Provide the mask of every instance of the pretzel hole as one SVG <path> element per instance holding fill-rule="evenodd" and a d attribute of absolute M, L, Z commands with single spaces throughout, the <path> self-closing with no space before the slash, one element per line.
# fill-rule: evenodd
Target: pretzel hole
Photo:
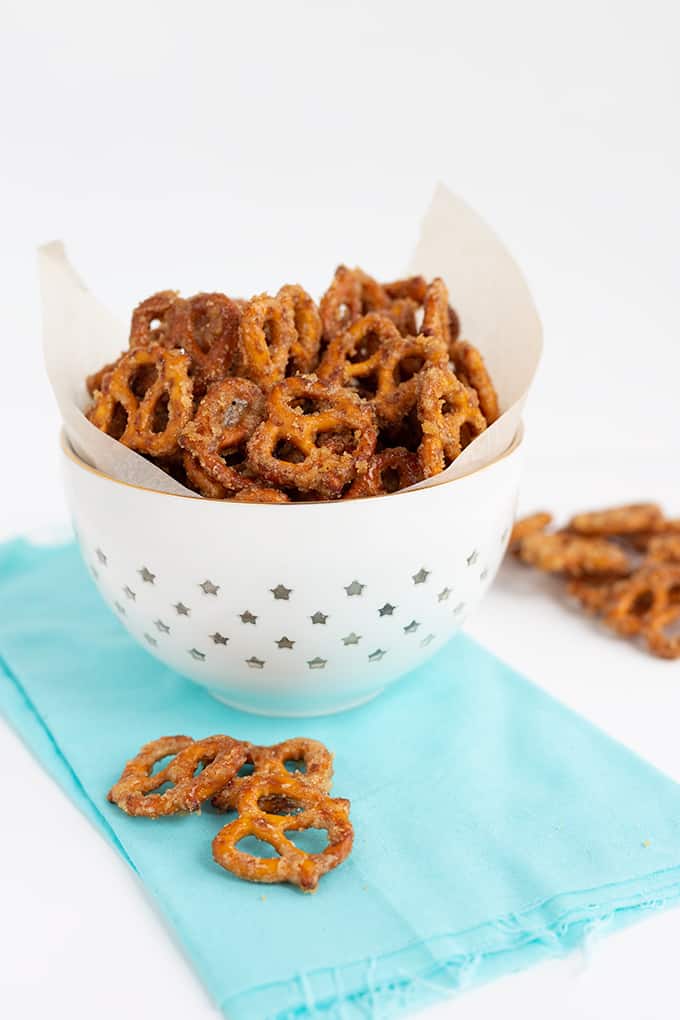
<path fill-rule="evenodd" d="M 355 387 L 358 394 L 361 398 L 369 400 L 374 397 L 377 393 L 379 382 L 377 372 L 370 372 L 360 378 L 357 382 Z"/>
<path fill-rule="evenodd" d="M 209 352 L 214 337 L 216 324 L 215 316 L 211 316 L 209 311 L 205 310 L 198 311 L 194 309 L 192 316 L 192 323 L 194 327 L 194 341 L 196 345 L 204 354 Z"/>
<path fill-rule="evenodd" d="M 235 849 L 251 856 L 263 859 L 273 859 L 279 856 L 276 850 L 269 844 L 255 836 L 245 836 L 235 844 Z"/>
<path fill-rule="evenodd" d="M 129 381 L 129 387 L 132 393 L 139 399 L 143 398 L 146 393 L 156 380 L 158 375 L 157 364 L 143 364 L 138 366 L 132 374 Z"/>
<path fill-rule="evenodd" d="M 385 493 L 392 493 L 398 491 L 401 487 L 401 481 L 399 471 L 393 467 L 387 467 L 381 471 L 381 486 Z"/>
<path fill-rule="evenodd" d="M 155 434 L 163 433 L 167 429 L 169 421 L 169 394 L 165 391 L 156 402 L 150 424 L 151 432 Z"/>
<path fill-rule="evenodd" d="M 159 772 L 165 767 L 165 763 L 167 763 L 168 759 L 175 757 L 175 751 L 157 760 L 149 772 L 150 777 L 151 776 L 155 775 Z"/>
<path fill-rule="evenodd" d="M 329 846 L 328 833 L 324 829 L 312 828 L 301 830 L 285 830 L 286 838 L 296 846 L 300 850 L 308 854 L 320 854 Z"/>
<path fill-rule="evenodd" d="M 337 455 L 341 455 L 346 452 L 350 452 L 355 448 L 356 444 L 354 433 L 350 430 L 344 429 L 333 429 L 325 431 L 319 432 L 316 437 L 315 444 L 318 448 L 328 449 L 333 453 Z"/>
<path fill-rule="evenodd" d="M 284 766 L 287 770 L 289 772 L 293 774 L 298 773 L 306 773 L 307 769 L 306 762 L 301 759 L 286 759 L 284 762 Z"/>
<path fill-rule="evenodd" d="M 652 591 L 648 589 L 638 594 L 630 605 L 628 612 L 632 615 L 640 617 L 645 615 L 652 607 L 654 603 L 654 595 Z"/>
<path fill-rule="evenodd" d="M 293 463 L 302 463 L 305 459 L 305 453 L 289 440 L 285 439 L 280 439 L 275 446 L 273 453 L 274 458 L 278 460 Z"/>
<path fill-rule="evenodd" d="M 318 403 L 309 397 L 301 397 L 291 401 L 290 406 L 295 411 L 299 410 L 304 415 L 308 415 L 318 412 Z"/>
<path fill-rule="evenodd" d="M 236 468 L 242 465 L 246 459 L 246 452 L 237 448 L 233 449 L 226 448 L 228 449 L 221 451 L 220 455 L 226 466 Z"/>
<path fill-rule="evenodd" d="M 242 778 L 253 774 L 254 766 L 252 762 L 246 762 L 240 768 L 236 775 L 238 778 Z"/>
<path fill-rule="evenodd" d="M 164 793 L 173 788 L 174 785 L 171 781 L 167 780 L 152 790 L 146 791 L 144 792 L 144 796 L 159 795 Z"/>
<path fill-rule="evenodd" d="M 280 816 L 294 816 L 300 814 L 304 809 L 304 805 L 293 798 L 280 794 L 264 795 L 258 799 L 258 807 L 264 812 Z"/>
<path fill-rule="evenodd" d="M 394 368 L 394 382 L 398 385 L 411 379 L 420 372 L 424 365 L 425 361 L 424 357 L 417 355 L 410 355 L 401 359 Z"/>
<path fill-rule="evenodd" d="M 161 326 L 161 320 L 157 317 L 153 317 L 149 322 L 149 330 L 153 331 L 158 330 Z"/>
<path fill-rule="evenodd" d="M 670 603 L 675 604 L 680 603 L 680 582 L 669 587 L 668 592 L 668 599 Z"/>
<path fill-rule="evenodd" d="M 128 415 L 124 406 L 120 403 L 116 402 L 112 411 L 107 431 L 110 436 L 115 439 L 120 439 L 126 430 L 128 421 Z"/>
<path fill-rule="evenodd" d="M 367 360 L 379 350 L 381 346 L 381 341 L 379 336 L 375 332 L 370 332 L 361 339 L 352 353 L 350 353 L 347 360 L 353 364 L 360 363 Z"/>

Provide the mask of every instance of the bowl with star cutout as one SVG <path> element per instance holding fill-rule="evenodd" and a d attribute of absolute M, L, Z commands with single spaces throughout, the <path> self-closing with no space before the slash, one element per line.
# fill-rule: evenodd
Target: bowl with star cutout
<path fill-rule="evenodd" d="M 63 466 L 68 499 L 82 556 L 102 597 L 135 640 L 161 662 L 209 690 L 217 698 L 242 710 L 266 715 L 310 716 L 342 711 L 366 701 L 427 660 L 456 633 L 486 593 L 503 558 L 514 516 L 522 456 L 522 432 L 502 457 L 474 473 L 439 485 L 377 497 L 324 503 L 262 504 L 216 501 L 161 493 L 117 481 L 85 464 L 62 435 Z"/>

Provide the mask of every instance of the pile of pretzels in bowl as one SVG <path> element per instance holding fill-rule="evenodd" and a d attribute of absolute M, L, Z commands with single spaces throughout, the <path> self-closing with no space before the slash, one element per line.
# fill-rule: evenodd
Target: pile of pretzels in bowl
<path fill-rule="evenodd" d="M 137 305 L 132 316 L 129 349 L 86 380 L 92 402 L 86 414 L 93 425 L 153 462 L 192 490 L 212 499 L 268 503 L 341 499 L 382 495 L 402 489 L 441 472 L 500 415 L 496 392 L 479 351 L 460 336 L 459 321 L 442 279 L 416 276 L 382 284 L 362 271 L 340 266 L 318 306 L 300 285 L 286 285 L 274 297 L 264 293 L 247 301 L 216 293 L 201 293 L 185 300 L 175 291 L 159 292 Z"/>

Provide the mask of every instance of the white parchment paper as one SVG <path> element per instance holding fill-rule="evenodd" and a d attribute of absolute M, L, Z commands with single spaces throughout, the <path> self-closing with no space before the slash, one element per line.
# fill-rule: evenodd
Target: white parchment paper
<path fill-rule="evenodd" d="M 409 273 L 444 277 L 461 323 L 461 335 L 481 350 L 499 395 L 502 415 L 442 473 L 417 484 L 414 489 L 439 484 L 470 473 L 500 457 L 510 446 L 519 426 L 523 406 L 543 349 L 541 324 L 522 273 L 501 242 L 477 214 L 440 184 L 423 222 L 420 240 L 409 266 Z M 77 454 L 90 465 L 119 480 L 150 489 L 201 498 L 148 461 L 96 428 L 83 415 L 89 401 L 84 379 L 128 347 L 128 331 L 92 295 L 68 262 L 62 242 L 54 241 L 39 248 L 38 255 L 43 311 L 44 354 L 48 375 L 61 412 L 67 436 Z"/>

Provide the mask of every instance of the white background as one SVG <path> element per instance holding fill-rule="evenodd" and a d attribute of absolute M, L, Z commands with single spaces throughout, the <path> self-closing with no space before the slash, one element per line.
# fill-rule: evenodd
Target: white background
<path fill-rule="evenodd" d="M 403 2 L 130 3 L 2 2 L 0 56 L 0 273 L 2 300 L 0 395 L 0 533 L 4 536 L 65 521 L 56 454 L 57 417 L 41 365 L 34 246 L 59 236 L 94 291 L 124 318 L 136 300 L 158 288 L 217 289 L 246 294 L 298 281 L 319 294 L 338 261 L 360 264 L 380 277 L 396 276 L 406 262 L 437 178 L 459 193 L 493 225 L 525 270 L 544 321 L 547 347 L 527 416 L 527 459 L 523 506 L 545 504 L 562 512 L 622 498 L 656 497 L 680 515 L 678 394 L 680 382 L 678 24 L 674 3 Z M 52 785 L 6 728 L 0 728 L 3 819 L 0 830 L 0 1011 L 16 1020 L 44 1016 L 116 1016 L 214 1017 L 214 1010 L 133 877 Z M 504 571 L 469 630 L 491 648 L 679 780 L 680 664 L 658 663 L 603 635 L 559 604 L 550 586 L 512 566 Z M 589 964 L 574 959 L 544 966 L 440 1005 L 427 1016 L 465 1020 L 496 1017 L 660 1020 L 677 1015 L 676 959 L 680 920 L 672 911 L 598 945 Z"/>

